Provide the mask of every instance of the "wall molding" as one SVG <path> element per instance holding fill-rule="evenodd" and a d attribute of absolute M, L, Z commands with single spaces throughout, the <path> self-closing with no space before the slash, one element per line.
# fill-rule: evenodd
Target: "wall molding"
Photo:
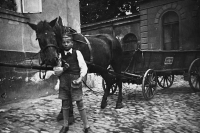
<path fill-rule="evenodd" d="M 178 13 L 179 15 L 180 13 L 180 18 L 183 19 L 185 19 L 185 12 L 184 8 L 180 5 L 179 5 L 176 3 L 172 3 L 165 5 L 161 7 L 161 9 L 157 12 L 154 22 L 156 24 L 160 23 L 159 22 L 160 17 L 167 11 L 170 10 L 172 10 Z"/>
<path fill-rule="evenodd" d="M 0 19 L 4 19 L 8 20 L 15 21 L 19 22 L 24 23 L 28 22 L 30 18 L 26 16 L 25 16 L 22 14 L 12 11 L 6 9 L 0 8 Z"/>

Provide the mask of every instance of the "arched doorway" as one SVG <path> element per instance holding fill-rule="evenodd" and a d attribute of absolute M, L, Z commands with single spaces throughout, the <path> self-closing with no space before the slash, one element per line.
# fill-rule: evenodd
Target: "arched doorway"
<path fill-rule="evenodd" d="M 125 35 L 122 41 L 123 43 L 123 50 L 125 51 L 129 51 L 137 49 L 138 45 L 137 41 L 137 37 L 132 33 L 129 33 Z"/>

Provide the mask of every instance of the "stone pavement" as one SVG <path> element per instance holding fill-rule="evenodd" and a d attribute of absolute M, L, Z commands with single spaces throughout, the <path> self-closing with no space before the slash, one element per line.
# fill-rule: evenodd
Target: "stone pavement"
<path fill-rule="evenodd" d="M 104 109 L 100 109 L 100 103 L 102 98 L 103 90 L 101 87 L 92 90 L 99 92 L 95 94 L 84 87 L 84 99 L 90 125 L 95 133 L 200 133 L 200 98 L 199 93 L 193 93 L 190 88 L 187 82 L 181 80 L 177 80 L 172 87 L 166 90 L 160 89 L 151 101 L 145 101 L 141 93 L 141 86 L 124 84 L 123 97 L 124 108 L 120 109 L 115 109 L 116 100 L 117 98 L 116 94 L 108 97 L 108 106 Z M 57 99 L 57 95 L 48 96 L 9 104 L 0 107 L 0 133 L 58 133 L 62 125 L 62 121 L 57 123 L 56 118 L 61 106 L 61 101 Z M 76 106 L 74 107 L 75 117 L 75 123 L 70 126 L 69 133 L 82 133 L 83 126 Z"/>

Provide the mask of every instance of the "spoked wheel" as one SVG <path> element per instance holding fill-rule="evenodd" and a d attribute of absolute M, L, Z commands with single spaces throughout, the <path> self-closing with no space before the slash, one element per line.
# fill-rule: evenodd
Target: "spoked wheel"
<path fill-rule="evenodd" d="M 149 100 L 153 98 L 156 92 L 157 84 L 157 79 L 156 74 L 152 69 L 148 69 L 145 73 L 143 78 L 142 85 L 142 92 L 145 99 L 145 100 Z"/>
<path fill-rule="evenodd" d="M 161 76 L 157 76 L 157 79 L 158 85 L 164 89 L 171 87 L 174 81 L 174 75 L 173 74 L 169 74 L 165 73 L 165 74 Z"/>
<path fill-rule="evenodd" d="M 113 95 L 116 91 L 117 90 L 117 86 L 116 82 L 114 82 L 111 87 L 110 90 L 109 95 Z M 102 86 L 105 92 L 106 86 L 107 88 L 105 80 L 102 78 Z"/>
<path fill-rule="evenodd" d="M 189 73 L 189 83 L 191 88 L 195 91 L 200 91 L 200 58 L 198 58 L 194 60 L 191 64 L 189 68 L 188 75 Z"/>

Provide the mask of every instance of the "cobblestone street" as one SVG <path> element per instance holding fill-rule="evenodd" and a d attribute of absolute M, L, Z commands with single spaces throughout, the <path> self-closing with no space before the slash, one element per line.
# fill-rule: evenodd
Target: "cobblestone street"
<path fill-rule="evenodd" d="M 95 94 L 84 87 L 84 99 L 89 122 L 93 131 L 96 133 L 200 133 L 200 98 L 199 93 L 193 93 L 188 84 L 189 83 L 182 80 L 177 80 L 172 87 L 166 90 L 158 88 L 158 93 L 149 101 L 145 101 L 141 92 L 141 86 L 133 85 L 123 85 L 123 100 L 124 108 L 120 109 L 115 109 L 116 101 L 117 97 L 116 93 L 108 98 L 108 106 L 104 109 L 100 109 L 100 103 L 102 98 L 103 90 L 101 87 L 92 90 L 99 92 Z M 56 118 L 61 106 L 61 101 L 57 99 L 57 95 L 53 95 L 44 97 L 36 99 L 32 99 L 15 103 L 11 103 L 0 107 L 0 132 L 3 133 L 58 133 L 62 126 L 62 121 L 57 123 Z M 82 133 L 83 126 L 76 106 L 74 107 L 75 117 L 75 123 L 70 126 L 69 133 Z"/>

